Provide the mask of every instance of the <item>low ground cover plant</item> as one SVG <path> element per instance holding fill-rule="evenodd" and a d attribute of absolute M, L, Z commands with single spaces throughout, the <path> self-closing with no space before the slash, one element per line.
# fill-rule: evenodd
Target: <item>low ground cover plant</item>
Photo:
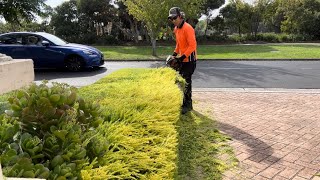
<path fill-rule="evenodd" d="M 175 128 L 176 123 L 179 119 L 182 94 L 176 83 L 182 81 L 176 76 L 176 72 L 170 69 L 128 69 L 118 71 L 104 78 L 92 85 L 80 89 L 80 95 L 99 103 L 104 108 L 105 116 L 109 118 L 104 126 L 107 133 L 105 136 L 110 145 L 110 150 L 105 157 L 106 164 L 98 169 L 86 170 L 81 173 L 85 179 L 173 179 L 177 166 L 176 162 L 177 154 L 177 132 Z"/>

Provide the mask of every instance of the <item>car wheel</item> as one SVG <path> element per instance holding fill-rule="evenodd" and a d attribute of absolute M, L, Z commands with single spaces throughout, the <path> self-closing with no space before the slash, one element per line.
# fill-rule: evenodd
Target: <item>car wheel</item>
<path fill-rule="evenodd" d="M 75 56 L 71 56 L 73 57 L 69 57 L 65 62 L 65 66 L 67 70 L 75 72 L 79 71 L 83 69 L 83 62 L 81 57 Z"/>

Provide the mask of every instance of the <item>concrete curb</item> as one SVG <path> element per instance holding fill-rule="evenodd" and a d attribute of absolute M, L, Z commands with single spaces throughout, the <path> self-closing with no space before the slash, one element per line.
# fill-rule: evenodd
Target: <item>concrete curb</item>
<path fill-rule="evenodd" d="M 234 92 L 253 93 L 299 93 L 316 94 L 320 94 L 320 89 L 292 89 L 274 88 L 193 88 L 192 91 L 195 92 Z"/>

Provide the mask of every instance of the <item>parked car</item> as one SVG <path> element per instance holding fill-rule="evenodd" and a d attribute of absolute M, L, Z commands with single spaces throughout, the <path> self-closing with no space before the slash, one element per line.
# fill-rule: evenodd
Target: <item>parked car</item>
<path fill-rule="evenodd" d="M 0 34 L 0 53 L 10 56 L 14 59 L 32 59 L 34 62 L 34 68 L 66 68 L 71 71 L 79 71 L 85 68 L 94 67 L 98 67 L 104 64 L 104 58 L 102 53 L 97 49 L 93 47 L 79 44 L 69 43 L 65 41 L 54 35 L 48 33 L 42 32 L 11 32 L 11 33 Z"/>

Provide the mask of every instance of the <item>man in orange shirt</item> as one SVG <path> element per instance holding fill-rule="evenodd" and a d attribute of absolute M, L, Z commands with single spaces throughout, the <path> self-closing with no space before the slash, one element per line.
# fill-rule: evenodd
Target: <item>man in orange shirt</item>
<path fill-rule="evenodd" d="M 193 109 L 192 102 L 192 75 L 196 67 L 196 49 L 197 45 L 194 28 L 184 20 L 183 14 L 179 7 L 174 7 L 169 10 L 169 14 L 168 19 L 175 25 L 174 31 L 176 39 L 176 47 L 174 51 L 173 55 L 177 60 L 181 62 L 181 67 L 179 71 L 180 75 L 185 79 L 187 84 L 185 88 L 182 109 L 182 115 Z M 179 57 L 176 56 L 179 55 Z"/>

